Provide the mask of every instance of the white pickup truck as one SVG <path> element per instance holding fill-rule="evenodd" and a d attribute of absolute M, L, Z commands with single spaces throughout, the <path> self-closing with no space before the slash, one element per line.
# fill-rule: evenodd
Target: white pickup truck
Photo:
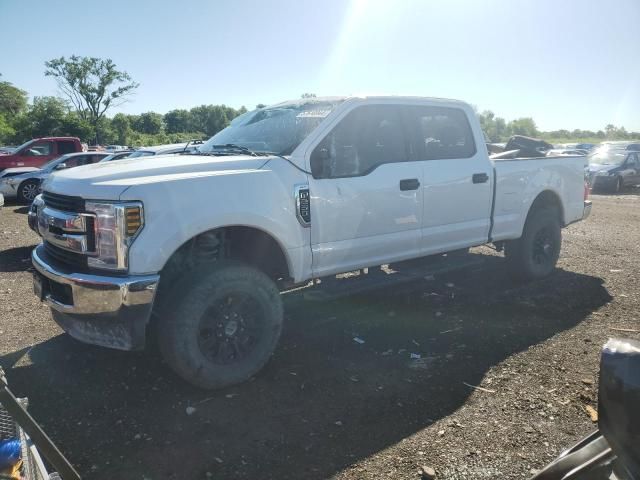
<path fill-rule="evenodd" d="M 29 214 L 30 223 L 44 240 L 32 253 L 35 292 L 51 307 L 54 319 L 67 333 L 84 342 L 126 350 L 143 349 L 152 331 L 168 364 L 184 379 L 203 388 L 216 388 L 244 381 L 262 368 L 276 347 L 283 321 L 282 291 L 321 277 L 492 243 L 504 249 L 507 262 L 518 276 L 535 280 L 553 272 L 561 248 L 561 228 L 587 217 L 591 207 L 585 187 L 585 157 L 492 160 L 488 156 L 481 129 L 471 106 L 458 101 L 410 97 L 305 98 L 242 114 L 191 155 L 128 159 L 57 172 L 46 181 Z"/>

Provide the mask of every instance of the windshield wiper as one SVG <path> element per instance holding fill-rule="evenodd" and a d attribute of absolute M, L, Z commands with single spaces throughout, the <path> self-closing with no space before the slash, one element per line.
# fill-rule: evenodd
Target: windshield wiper
<path fill-rule="evenodd" d="M 258 156 L 258 153 L 253 151 L 250 149 L 246 147 L 240 145 L 229 143 L 228 144 L 224 144 L 214 145 L 211 146 L 212 149 L 222 149 L 239 151 L 247 154 L 253 156 Z"/>

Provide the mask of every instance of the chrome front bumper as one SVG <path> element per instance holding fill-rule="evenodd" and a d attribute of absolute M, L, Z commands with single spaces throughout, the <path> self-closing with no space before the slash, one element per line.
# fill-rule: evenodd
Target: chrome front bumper
<path fill-rule="evenodd" d="M 144 348 L 146 327 L 150 317 L 159 280 L 159 275 L 128 276 L 124 277 L 106 276 L 74 272 L 67 267 L 57 267 L 47 257 L 42 244 L 32 251 L 32 263 L 36 270 L 34 278 L 34 290 L 41 300 L 51 308 L 54 320 L 68 333 L 79 340 L 88 343 L 125 350 L 135 350 Z"/>

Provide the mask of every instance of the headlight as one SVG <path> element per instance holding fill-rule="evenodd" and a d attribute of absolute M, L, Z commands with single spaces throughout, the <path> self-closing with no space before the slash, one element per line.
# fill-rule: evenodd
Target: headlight
<path fill-rule="evenodd" d="M 141 202 L 114 203 L 98 202 L 86 202 L 86 210 L 96 216 L 94 221 L 95 247 L 95 256 L 88 257 L 88 266 L 96 268 L 118 270 L 126 270 L 128 266 L 128 251 L 129 247 L 143 227 L 144 222 L 143 215 L 143 208 Z"/>

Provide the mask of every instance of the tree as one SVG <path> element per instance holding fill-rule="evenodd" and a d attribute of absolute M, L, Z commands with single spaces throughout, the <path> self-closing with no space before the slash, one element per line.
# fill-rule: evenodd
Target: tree
<path fill-rule="evenodd" d="M 316 98 L 317 96 L 316 94 L 312 93 L 303 93 L 301 96 L 302 99 Z"/>
<path fill-rule="evenodd" d="M 510 121 L 507 127 L 512 135 L 522 135 L 526 136 L 535 137 L 539 134 L 535 123 L 533 119 L 529 117 L 525 117 L 527 118 L 522 118 Z"/>
<path fill-rule="evenodd" d="M 110 108 L 122 104 L 135 90 L 140 85 L 133 81 L 127 72 L 118 70 L 112 59 L 102 59 L 94 57 L 83 57 L 74 55 L 69 58 L 62 57 L 45 62 L 45 75 L 54 77 L 60 89 L 69 100 L 81 118 L 89 122 L 96 129 L 96 141 L 99 141 L 99 122 Z"/>
<path fill-rule="evenodd" d="M 607 126 L 606 124 L 605 130 L 606 138 L 613 138 L 615 135 L 617 129 L 616 128 L 613 124 L 608 124 Z"/>
<path fill-rule="evenodd" d="M 16 132 L 12 125 L 6 120 L 3 114 L 0 114 L 0 144 L 3 144 L 13 138 Z"/>
<path fill-rule="evenodd" d="M 118 113 L 112 118 L 111 125 L 117 138 L 116 142 L 120 145 L 128 145 L 128 139 L 131 129 L 131 124 L 128 116 L 122 113 Z"/>
<path fill-rule="evenodd" d="M 260 103 L 258 104 L 257 104 L 255 108 L 257 109 L 261 109 L 266 107 L 267 105 Z"/>
<path fill-rule="evenodd" d="M 133 127 L 136 131 L 147 134 L 158 134 L 162 132 L 164 126 L 163 121 L 163 117 L 161 114 L 154 112 L 146 112 L 141 114 L 140 114 L 133 125 Z"/>
<path fill-rule="evenodd" d="M 187 132 L 191 131 L 191 120 L 190 111 L 183 109 L 176 109 L 169 112 L 164 115 L 164 121 L 166 128 L 167 133 L 178 133 Z"/>
<path fill-rule="evenodd" d="M 0 84 L 0 114 L 4 115 L 8 118 L 17 115 L 26 109 L 27 105 L 27 93 L 11 84 L 10 82 L 2 81 Z"/>

